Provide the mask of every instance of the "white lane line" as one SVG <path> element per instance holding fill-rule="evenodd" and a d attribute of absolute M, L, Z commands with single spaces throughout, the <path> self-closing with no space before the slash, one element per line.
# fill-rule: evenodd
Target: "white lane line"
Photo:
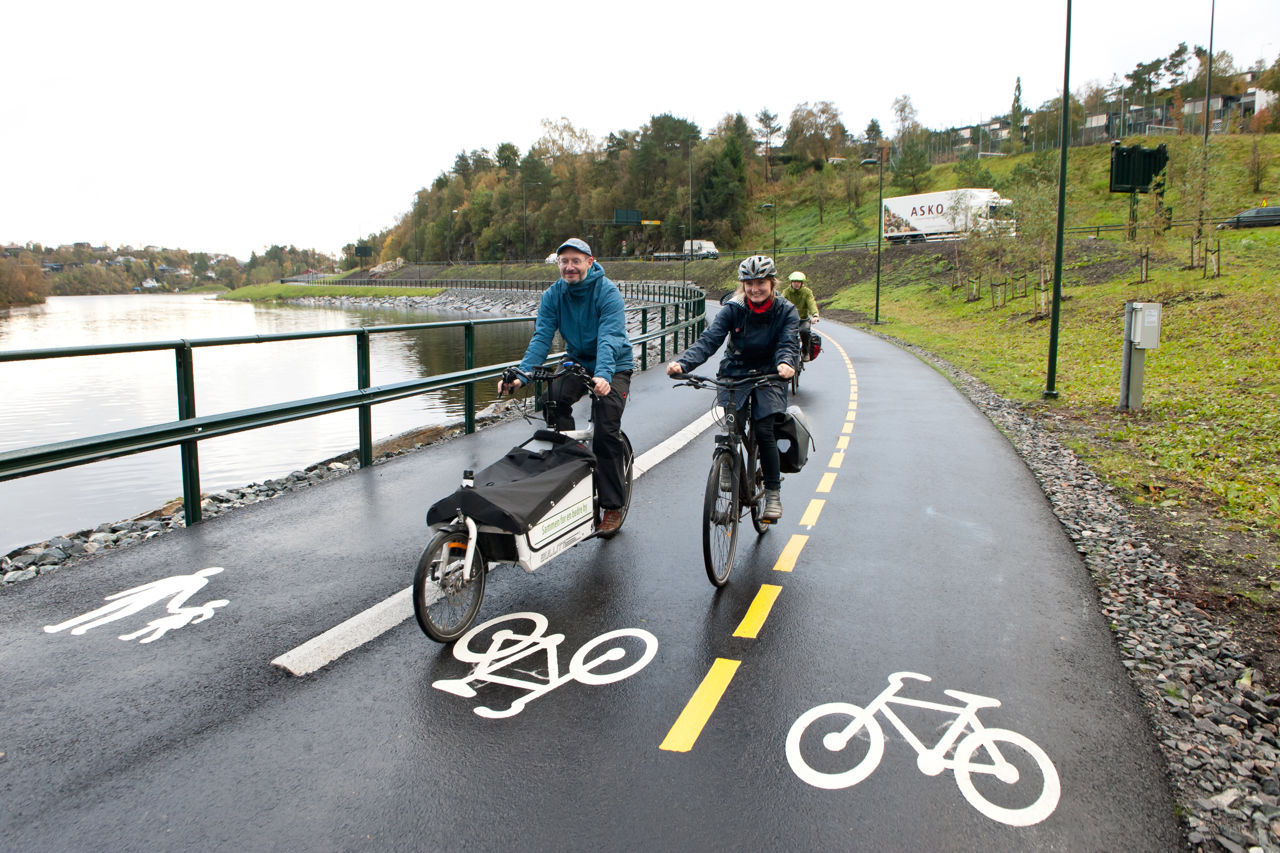
<path fill-rule="evenodd" d="M 413 615 L 411 596 L 412 587 L 407 588 L 271 661 L 272 665 L 282 668 L 297 676 L 308 675 L 355 648 L 376 638 Z"/>
<path fill-rule="evenodd" d="M 294 649 L 272 660 L 271 664 L 298 676 L 309 675 L 352 650 L 376 638 L 413 615 L 412 588 L 407 587 L 389 598 L 356 615 Z M 637 479 L 683 447 L 713 424 L 714 416 L 712 412 L 708 412 L 661 443 L 635 459 L 633 466 L 633 481 Z"/>

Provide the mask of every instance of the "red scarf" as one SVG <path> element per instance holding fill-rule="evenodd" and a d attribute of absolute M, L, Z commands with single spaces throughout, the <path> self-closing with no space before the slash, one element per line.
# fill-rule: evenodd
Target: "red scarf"
<path fill-rule="evenodd" d="M 768 312 L 772 306 L 773 302 L 773 295 L 759 307 L 758 307 L 748 299 L 745 302 L 750 311 L 757 314 L 762 314 Z"/>

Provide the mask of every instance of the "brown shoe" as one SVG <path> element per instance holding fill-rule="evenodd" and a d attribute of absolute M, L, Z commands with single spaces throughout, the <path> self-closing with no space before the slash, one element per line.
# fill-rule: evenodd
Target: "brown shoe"
<path fill-rule="evenodd" d="M 603 514 L 602 519 L 596 530 L 598 535 L 611 535 L 617 532 L 622 523 L 623 517 L 622 512 L 617 509 L 606 509 Z"/>

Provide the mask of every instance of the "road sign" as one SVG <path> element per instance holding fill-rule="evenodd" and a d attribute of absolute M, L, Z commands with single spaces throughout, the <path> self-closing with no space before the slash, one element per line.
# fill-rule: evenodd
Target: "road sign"
<path fill-rule="evenodd" d="M 640 220 L 640 225 L 659 225 L 663 222 L 660 220 Z"/>

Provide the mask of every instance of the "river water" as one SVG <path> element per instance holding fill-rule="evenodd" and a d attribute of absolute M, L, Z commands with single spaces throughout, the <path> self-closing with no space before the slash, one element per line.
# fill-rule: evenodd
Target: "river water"
<path fill-rule="evenodd" d="M 462 319 L 464 314 L 252 304 L 217 300 L 209 295 L 134 295 L 51 297 L 44 305 L 0 311 L 0 351 L 279 333 Z M 0 363 L 0 451 L 124 430 L 178 419 L 173 350 Z M 179 450 L 167 448 L 0 483 L 0 552 L 148 512 L 182 495 Z M 196 348 L 194 354 L 197 415 L 207 415 L 356 389 L 355 337 Z M 198 445 L 202 492 L 211 492 L 275 478 L 353 449 L 358 445 L 357 413 L 353 410 L 203 441 Z M 373 386 L 462 369 L 462 330 L 440 332 L 396 332 L 370 336 Z M 459 387 L 373 407 L 374 441 L 418 428 L 459 421 L 463 415 L 463 391 Z M 484 326 L 476 331 L 476 365 L 519 359 L 533 329 L 529 323 Z M 479 409 L 493 399 L 493 389 L 485 382 L 475 390 Z"/>

